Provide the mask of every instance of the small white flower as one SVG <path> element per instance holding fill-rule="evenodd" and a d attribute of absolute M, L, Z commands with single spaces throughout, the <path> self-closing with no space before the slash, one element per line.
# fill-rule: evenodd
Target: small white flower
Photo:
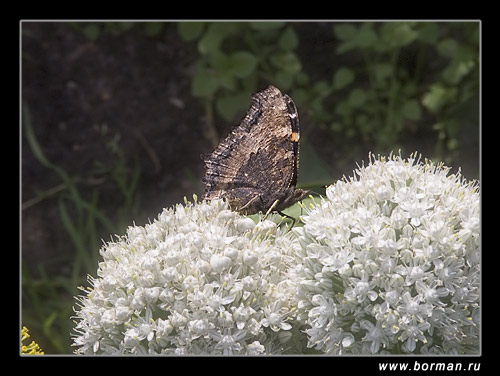
<path fill-rule="evenodd" d="M 311 301 L 315 308 L 310 309 L 308 315 L 311 321 L 312 321 L 318 326 L 325 326 L 325 325 L 329 319 L 337 314 L 337 306 L 333 300 L 333 299 L 326 297 L 322 295 L 314 295 Z"/>
<path fill-rule="evenodd" d="M 418 341 L 420 341 L 424 344 L 426 344 L 428 340 L 424 333 L 426 331 L 430 328 L 430 324 L 427 322 L 415 323 L 415 321 L 411 321 L 408 325 L 403 325 L 399 339 L 399 340 L 403 342 L 403 349 L 407 350 L 407 352 L 414 352 Z"/>
<path fill-rule="evenodd" d="M 264 354 L 265 350 L 265 348 L 259 341 L 255 341 L 248 345 L 248 355 L 259 355 Z"/>
<path fill-rule="evenodd" d="M 433 207 L 433 203 L 425 201 L 422 202 L 418 200 L 411 201 L 404 201 L 400 203 L 400 207 L 405 211 L 410 219 L 410 223 L 415 226 L 419 226 L 421 222 L 421 218 Z"/>
<path fill-rule="evenodd" d="M 281 302 L 277 299 L 271 306 L 264 309 L 265 317 L 262 321 L 262 326 L 271 328 L 274 332 L 278 332 L 280 330 L 290 330 L 292 326 L 289 323 L 285 322 L 287 310 L 281 309 Z"/>
<path fill-rule="evenodd" d="M 242 218 L 238 218 L 236 221 L 236 224 L 235 224 L 238 231 L 243 233 L 244 232 L 248 230 L 253 230 L 256 226 L 255 222 L 250 218 L 246 217 Z"/>
<path fill-rule="evenodd" d="M 377 293 L 373 289 L 375 286 L 375 281 L 369 282 L 368 278 L 368 274 L 363 270 L 361 279 L 353 277 L 349 279 L 351 287 L 346 288 L 344 296 L 349 300 L 355 300 L 359 303 L 361 303 L 367 298 L 371 301 L 377 300 Z"/>
<path fill-rule="evenodd" d="M 259 259 L 259 257 L 257 253 L 250 249 L 243 252 L 243 263 L 246 265 L 251 266 L 257 263 Z"/>
<path fill-rule="evenodd" d="M 210 264 L 212 268 L 215 273 L 219 273 L 226 269 L 230 268 L 231 264 L 231 260 L 229 257 L 217 254 L 213 254 L 210 259 Z"/>
<path fill-rule="evenodd" d="M 378 188 L 377 187 L 376 196 L 377 200 L 380 201 L 390 200 L 393 196 L 394 195 L 394 191 L 391 187 L 386 185 L 383 185 Z"/>
<path fill-rule="evenodd" d="M 219 351 L 224 355 L 230 355 L 241 352 L 243 347 L 240 341 L 246 336 L 246 331 L 241 331 L 237 330 L 233 333 L 229 328 L 223 329 L 223 333 L 215 331 L 212 331 L 210 335 L 216 344 L 214 349 Z"/>
<path fill-rule="evenodd" d="M 366 334 L 362 340 L 364 342 L 369 344 L 369 352 L 373 354 L 378 353 L 381 346 L 385 347 L 389 343 L 389 339 L 385 333 L 386 331 L 381 326 L 381 322 L 377 322 L 374 326 L 369 320 L 365 320 L 360 323 L 361 328 L 366 329 Z"/>

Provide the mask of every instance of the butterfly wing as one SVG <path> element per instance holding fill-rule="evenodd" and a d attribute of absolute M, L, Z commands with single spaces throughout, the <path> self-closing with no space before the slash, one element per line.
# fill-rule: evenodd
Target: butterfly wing
<path fill-rule="evenodd" d="M 266 90 L 253 95 L 252 104 L 241 124 L 233 129 L 212 153 L 203 157 L 206 167 L 206 174 L 203 180 L 206 185 L 205 194 L 206 199 L 221 197 L 229 200 L 231 206 L 237 210 L 252 201 L 252 205 L 246 207 L 246 213 L 255 212 L 266 209 L 286 190 L 295 186 L 297 177 L 298 163 L 298 119 L 297 112 L 292 100 L 287 95 L 283 96 L 279 90 L 273 86 L 269 86 Z M 260 196 L 258 200 L 254 198 Z"/>

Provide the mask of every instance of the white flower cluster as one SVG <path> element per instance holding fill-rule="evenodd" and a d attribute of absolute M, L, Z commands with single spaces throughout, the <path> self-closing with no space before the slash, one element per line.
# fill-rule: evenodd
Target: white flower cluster
<path fill-rule="evenodd" d="M 296 282 L 297 316 L 307 324 L 308 346 L 329 354 L 428 353 L 470 354 L 479 352 L 480 298 L 480 208 L 477 183 L 465 183 L 460 174 L 448 175 L 448 168 L 428 162 L 422 163 L 413 156 L 406 160 L 391 155 L 387 160 L 383 158 L 371 158 L 370 165 L 356 169 L 357 177 L 342 180 L 327 188 L 326 198 L 312 205 L 304 219 L 305 227 L 292 229 L 299 243 L 295 266 L 290 272 L 290 279 Z"/>
<path fill-rule="evenodd" d="M 74 341 L 78 354 L 259 354 L 316 352 L 330 354 L 378 354 L 419 353 L 474 354 L 479 352 L 480 304 L 480 209 L 478 184 L 466 182 L 459 174 L 449 175 L 449 168 L 428 162 L 422 163 L 414 155 L 407 159 L 391 155 L 388 159 L 371 157 L 369 165 L 357 168 L 354 178 L 342 180 L 326 189 L 326 197 L 314 202 L 303 217 L 304 226 L 289 231 L 268 220 L 254 221 L 229 210 L 227 203 L 217 200 L 189 203 L 164 210 L 152 224 L 129 227 L 126 235 L 103 246 L 97 277 L 89 279 L 91 285 L 78 300 Z"/>
<path fill-rule="evenodd" d="M 98 267 L 98 278 L 90 279 L 92 286 L 79 299 L 74 340 L 77 354 L 245 354 L 280 353 L 290 351 L 298 345 L 304 334 L 293 330 L 290 324 L 292 306 L 289 282 L 286 277 L 288 253 L 292 253 L 291 241 L 275 223 L 268 220 L 255 224 L 253 220 L 228 210 L 227 204 L 220 200 L 198 203 L 179 205 L 172 209 L 165 209 L 154 222 L 142 227 L 129 227 L 127 235 L 114 242 L 105 244 L 101 250 L 103 260 Z"/>

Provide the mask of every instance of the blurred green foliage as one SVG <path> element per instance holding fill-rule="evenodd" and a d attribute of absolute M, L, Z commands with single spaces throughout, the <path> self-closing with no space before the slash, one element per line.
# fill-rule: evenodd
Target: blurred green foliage
<path fill-rule="evenodd" d="M 317 127 L 330 136 L 333 147 L 337 148 L 347 161 L 367 150 L 385 153 L 402 147 L 405 141 L 419 135 L 434 135 L 433 157 L 451 165 L 458 155 L 461 135 L 465 121 L 479 123 L 479 53 L 480 25 L 478 21 L 462 22 L 417 21 L 405 22 L 331 22 L 331 33 L 334 40 L 332 58 L 314 61 L 317 66 L 331 67 L 334 73 L 313 79 L 314 73 L 306 70 L 302 60 L 314 60 L 316 56 L 303 56 L 298 22 L 275 22 L 177 22 L 178 35 L 185 43 L 195 43 L 199 55 L 194 64 L 190 93 L 204 102 L 209 128 L 207 136 L 215 145 L 220 138 L 215 129 L 214 111 L 227 122 L 236 123 L 238 115 L 248 107 L 251 94 L 272 83 L 283 91 L 290 93 L 308 120 L 308 126 Z M 159 37 L 168 23 L 156 22 L 69 22 L 71 26 L 92 41 L 104 36 L 119 36 L 135 27 L 151 37 Z"/>
<path fill-rule="evenodd" d="M 340 165 L 366 154 L 366 150 L 384 153 L 401 148 L 415 137 L 424 137 L 431 142 L 431 157 L 451 165 L 458 155 L 465 122 L 479 124 L 479 55 L 480 23 L 476 21 L 464 22 L 415 21 L 407 22 L 343 22 L 319 23 L 329 25 L 334 43 L 324 44 L 333 50 L 318 57 L 305 55 L 300 22 L 194 22 L 176 22 L 178 34 L 186 44 L 195 44 L 199 55 L 193 65 L 193 75 L 191 81 L 191 94 L 204 102 L 208 127 L 206 135 L 215 147 L 221 137 L 216 131 L 215 114 L 234 125 L 243 111 L 249 106 L 251 94 L 264 88 L 271 83 L 292 96 L 298 105 L 302 119 L 307 119 L 307 127 L 317 127 L 342 157 L 336 163 Z M 70 22 L 71 26 L 81 32 L 91 41 L 104 36 L 118 36 L 136 27 L 150 37 L 159 37 L 169 23 L 155 22 Z M 318 77 L 311 69 L 328 68 L 333 72 Z M 331 177 L 323 171 L 317 171 L 321 181 Z M 315 149 L 310 149 L 316 160 Z"/>
<path fill-rule="evenodd" d="M 284 91 L 290 90 L 302 113 L 306 113 L 308 125 L 320 127 L 331 136 L 332 147 L 343 149 L 342 153 L 348 161 L 362 150 L 386 151 L 400 148 L 404 137 L 431 133 L 435 135 L 434 158 L 452 163 L 458 151 L 461 131 L 464 124 L 464 107 L 477 114 L 479 94 L 479 22 L 366 22 L 332 23 L 331 31 L 337 42 L 334 54 L 341 61 L 349 61 L 346 65 L 337 63 L 337 59 L 316 62 L 321 65 L 335 67 L 333 74 L 313 81 L 311 72 L 305 71 L 302 60 L 310 57 L 300 55 L 300 37 L 296 31 L 297 23 L 272 22 L 182 22 L 178 24 L 178 33 L 185 42 L 196 42 L 199 54 L 191 84 L 191 94 L 215 105 L 216 112 L 225 120 L 235 122 L 235 116 L 248 106 L 250 94 L 265 87 L 266 83 L 272 83 Z"/>
<path fill-rule="evenodd" d="M 344 99 L 337 102 L 334 117 L 330 123 L 331 130 L 349 138 L 356 137 L 370 140 L 379 148 L 385 149 L 398 144 L 404 132 L 410 133 L 418 127 L 431 127 L 438 132 L 435 157 L 451 163 L 458 146 L 458 130 L 463 124 L 456 108 L 472 100 L 478 100 L 479 78 L 479 23 L 392 22 L 388 23 L 339 24 L 333 27 L 335 35 L 341 42 L 337 48 L 337 54 L 345 54 L 357 50 L 363 55 L 363 64 L 355 67 L 338 69 L 334 76 L 333 90 L 345 90 Z M 446 142 L 446 153 L 437 152 L 442 148 L 441 142 Z M 358 77 L 368 85 L 355 85 Z M 413 58 L 408 62 L 408 54 Z"/>
<path fill-rule="evenodd" d="M 165 24 L 164 22 L 149 22 L 141 23 L 124 21 L 126 22 L 68 22 L 68 25 L 80 32 L 90 41 L 95 41 L 104 36 L 111 36 L 118 37 L 122 35 L 126 32 L 139 25 L 142 27 L 142 31 L 149 37 L 156 37 L 163 31 Z"/>
<path fill-rule="evenodd" d="M 32 203 L 51 198 L 56 200 L 58 213 L 62 226 L 60 230 L 66 232 L 70 241 L 65 248 L 65 253 L 56 258 L 39 264 L 30 270 L 28 262 L 23 259 L 22 278 L 22 318 L 39 337 L 46 353 L 70 353 L 70 338 L 74 325 L 70 318 L 75 304 L 74 296 L 78 294 L 78 286 L 87 285 L 86 276 L 95 274 L 99 258 L 98 252 L 102 243 L 101 237 L 104 232 L 109 236 L 123 232 L 129 220 L 137 210 L 140 203 L 138 188 L 141 170 L 137 162 L 133 165 L 125 159 L 123 151 L 119 145 L 119 135 L 115 135 L 106 145 L 112 157 L 104 162 L 96 161 L 94 169 L 87 172 L 92 179 L 103 183 L 107 181 L 114 185 L 116 194 L 121 200 L 120 210 L 110 213 L 99 200 L 101 184 L 97 184 L 92 188 L 79 184 L 84 180 L 84 176 L 74 176 L 47 158 L 33 128 L 29 106 L 23 104 L 23 134 L 31 151 L 38 162 L 57 176 L 61 183 L 57 190 L 41 191 Z M 96 126 L 106 133 L 106 126 Z M 29 200 L 22 206 L 30 206 Z"/>
<path fill-rule="evenodd" d="M 199 22 L 180 22 L 178 26 L 178 33 L 185 42 L 196 42 L 199 57 L 195 64 L 191 87 L 192 96 L 215 102 L 215 107 L 219 115 L 227 121 L 233 121 L 235 115 L 248 106 L 251 94 L 257 90 L 263 81 L 272 82 L 282 90 L 286 90 L 300 83 L 303 75 L 301 62 L 296 52 L 299 42 L 297 34 L 292 27 L 283 22 L 221 22 L 217 23 Z"/>

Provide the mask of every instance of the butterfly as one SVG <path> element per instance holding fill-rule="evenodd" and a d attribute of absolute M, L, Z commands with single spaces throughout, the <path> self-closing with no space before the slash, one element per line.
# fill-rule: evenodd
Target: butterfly
<path fill-rule="evenodd" d="M 274 210 L 284 215 L 281 211 L 308 196 L 310 191 L 296 188 L 299 164 L 299 121 L 297 109 L 292 99 L 271 84 L 267 89 L 252 95 L 252 103 L 244 118 L 238 126 L 234 127 L 226 138 L 222 140 L 212 153 L 201 156 L 205 164 L 206 172 L 204 179 L 205 187 L 204 199 L 222 198 L 228 201 L 231 208 L 242 214 L 247 215 L 263 212 L 267 215 Z"/>

